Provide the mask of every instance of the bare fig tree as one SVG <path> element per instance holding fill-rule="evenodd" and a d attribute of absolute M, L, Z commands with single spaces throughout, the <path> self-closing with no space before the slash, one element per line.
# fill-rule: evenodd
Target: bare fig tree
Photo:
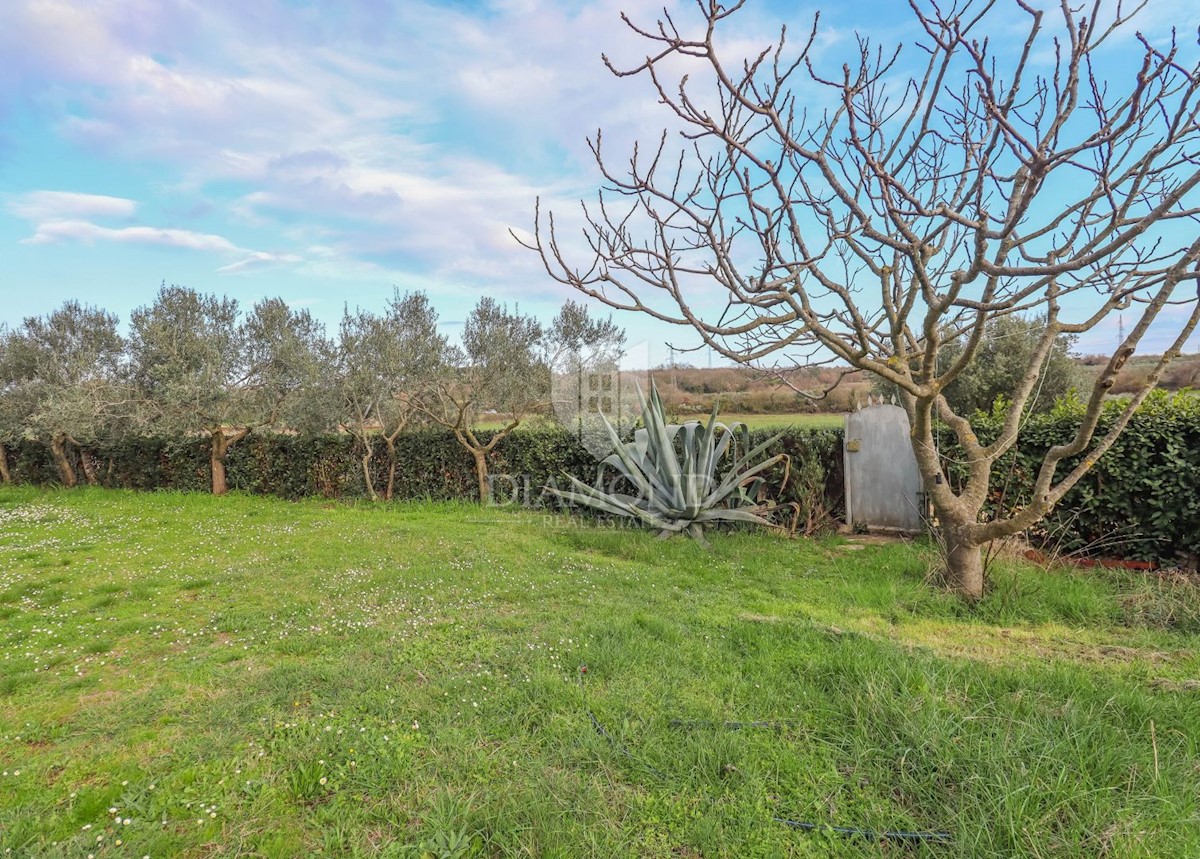
<path fill-rule="evenodd" d="M 726 62 L 717 50 L 723 25 L 745 4 L 698 0 L 701 19 L 692 36 L 668 16 L 649 28 L 624 20 L 649 45 L 646 62 L 613 74 L 645 78 L 682 131 L 617 161 L 603 148 L 600 131 L 590 144 L 607 184 L 596 204 L 583 207 L 585 250 L 539 210 L 533 241 L 551 276 L 609 305 L 691 328 L 715 351 L 738 362 L 784 366 L 824 359 L 872 373 L 897 386 L 911 422 L 913 448 L 944 539 L 951 588 L 972 600 L 984 593 L 981 545 L 1030 527 L 1049 512 L 1109 448 L 1197 326 L 1199 140 L 1195 38 L 1158 42 L 1129 28 L 1137 10 L 1101 0 L 1043 10 L 1022 0 L 936 4 L 910 0 L 919 38 L 902 50 L 881 48 L 861 34 L 845 65 L 821 62 L 816 19 L 793 51 L 785 31 L 757 55 Z M 1124 314 L 1128 333 L 1098 374 L 1075 438 L 1050 450 L 1035 477 L 1029 505 L 987 522 L 981 516 L 995 461 L 1015 444 L 1036 381 L 1059 336 L 1091 332 L 1117 311 Z M 995 440 L 985 444 L 941 392 L 973 362 L 990 319 L 1020 314 L 1044 317 L 1044 329 Z M 1171 334 L 1160 360 L 1111 423 L 1099 424 L 1107 391 L 1152 325 Z M 969 478 L 957 491 L 944 476 L 935 445 L 935 420 L 941 416 L 968 458 Z M 949 367 L 938 362 L 941 344 L 962 337 L 963 347 Z"/>

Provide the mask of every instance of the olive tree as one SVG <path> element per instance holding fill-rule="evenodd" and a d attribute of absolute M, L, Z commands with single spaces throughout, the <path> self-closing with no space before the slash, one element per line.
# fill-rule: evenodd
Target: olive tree
<path fill-rule="evenodd" d="M 101 309 L 70 301 L 43 317 L 30 317 L 4 338 L 2 368 L 4 395 L 3 420 L 10 434 L 19 429 L 22 436 L 46 443 L 63 486 L 72 487 L 77 484 L 76 459 L 83 466 L 88 483 L 98 482 L 93 459 L 83 447 L 98 440 L 120 412 L 126 412 L 130 399 L 122 382 L 124 342 L 118 331 L 118 318 Z"/>
<path fill-rule="evenodd" d="M 960 415 L 971 415 L 977 412 L 992 412 L 998 405 L 1006 407 L 1008 398 L 1026 372 L 1040 342 L 1043 330 L 1043 320 L 1014 315 L 996 317 L 988 322 L 974 359 L 943 391 L 948 407 Z M 1025 406 L 1027 413 L 1043 413 L 1052 409 L 1056 402 L 1089 382 L 1087 374 L 1071 355 L 1076 337 L 1063 333 L 1057 339 L 1050 354 L 1041 365 L 1037 383 Z M 938 356 L 939 368 L 942 372 L 957 361 L 965 345 L 965 336 L 961 336 L 944 342 Z M 876 377 L 874 389 L 889 398 L 898 397 L 898 386 Z"/>
<path fill-rule="evenodd" d="M 748 57 L 723 57 L 718 34 L 745 3 L 700 0 L 694 28 L 666 17 L 650 27 L 624 20 L 647 45 L 647 60 L 614 74 L 645 79 L 682 137 L 663 133 L 654 144 L 613 157 L 598 132 L 590 144 L 607 186 L 582 213 L 582 246 L 539 208 L 530 240 L 551 276 L 609 305 L 687 327 L 718 353 L 742 363 L 784 367 L 822 359 L 863 370 L 895 385 L 910 419 L 912 445 L 945 549 L 949 586 L 972 601 L 985 590 L 981 546 L 1028 528 L 1046 515 L 1110 447 L 1195 329 L 1198 317 L 1200 138 L 1200 75 L 1194 42 L 1155 41 L 1130 27 L 1137 10 L 1102 0 L 1044 8 L 1022 0 L 940 3 L 911 0 L 915 37 L 910 45 L 886 49 L 861 34 L 844 59 L 824 63 L 816 19 L 794 49 L 786 31 Z M 987 522 L 981 515 L 996 461 L 1017 442 L 1023 412 L 1060 337 L 1094 331 L 1119 311 L 1131 325 L 1085 395 L 1086 409 L 1074 438 L 1050 448 L 1033 480 L 1030 504 Z M 998 437 L 982 442 L 967 416 L 949 405 L 944 391 L 977 360 L 990 320 L 1021 313 L 1040 315 L 1046 323 L 1025 369 L 1006 394 L 1010 404 Z M 1119 371 L 1154 325 L 1171 332 L 1161 356 L 1113 421 L 1100 425 L 1102 405 Z M 946 422 L 965 454 L 970 475 L 962 487 L 945 480 L 935 441 L 935 420 Z M 962 349 L 949 365 L 938 362 L 943 344 L 962 338 Z"/>
<path fill-rule="evenodd" d="M 19 382 L 10 375 L 8 362 L 9 344 L 13 334 L 6 325 L 0 325 L 0 482 L 11 483 L 12 477 L 9 465 L 9 448 L 20 440 L 23 414 L 19 398 L 20 390 Z"/>
<path fill-rule="evenodd" d="M 316 375 L 322 339 L 321 327 L 305 310 L 293 311 L 280 299 L 261 300 L 244 319 L 234 299 L 203 295 L 183 286 L 163 286 L 153 304 L 133 311 L 129 349 L 134 379 L 140 388 L 150 427 L 171 434 L 203 434 L 209 438 L 212 493 L 224 494 L 228 488 L 225 463 L 229 449 L 256 429 L 283 428 L 286 412 Z"/>
<path fill-rule="evenodd" d="M 551 322 L 546 336 L 548 356 L 551 369 L 555 411 L 564 424 L 571 423 L 579 441 L 584 442 L 585 426 L 597 419 L 602 409 L 598 409 L 587 382 L 600 372 L 610 376 L 619 365 L 625 349 L 626 332 L 610 318 L 594 318 L 583 303 L 567 300 Z M 615 409 L 609 409 L 620 424 L 622 411 L 619 402 Z M 617 384 L 612 393 L 619 398 L 621 388 Z"/>
<path fill-rule="evenodd" d="M 452 346 L 446 349 L 440 366 L 419 400 L 421 410 L 435 423 L 452 431 L 458 441 L 474 458 L 480 502 L 489 500 L 488 458 L 499 442 L 513 431 L 530 414 L 547 405 L 550 391 L 550 373 L 545 352 L 543 328 L 535 318 L 508 309 L 489 297 L 483 297 L 474 307 L 463 324 L 462 347 Z M 494 413 L 505 422 L 485 442 L 476 432 L 480 417 L 486 410 Z"/>
<path fill-rule="evenodd" d="M 425 415 L 415 405 L 417 395 L 428 389 L 444 359 L 447 346 L 446 338 L 438 332 L 438 315 L 423 292 L 402 294 L 397 291 L 382 316 L 360 309 L 353 312 L 346 308 L 339 328 L 330 390 L 336 399 L 334 412 L 340 425 L 357 438 L 362 448 L 361 466 L 366 490 L 373 501 L 378 498 L 371 472 L 375 436 L 381 437 L 387 449 L 389 469 L 384 498 L 390 500 L 393 496 L 397 459 L 396 442 L 401 433 Z"/>
<path fill-rule="evenodd" d="M 996 317 L 988 322 L 974 359 L 943 391 L 949 407 L 960 416 L 991 411 L 998 401 L 1003 403 L 1018 386 L 1036 355 L 1043 333 L 1041 320 L 1012 315 Z M 1087 383 L 1088 378 L 1070 354 L 1076 337 L 1062 333 L 1056 340 L 1047 356 L 1041 361 L 1037 381 L 1026 403 L 1027 413 L 1041 413 L 1049 411 L 1057 401 Z M 961 336 L 944 344 L 939 359 L 944 369 L 957 362 L 965 345 L 965 337 Z"/>

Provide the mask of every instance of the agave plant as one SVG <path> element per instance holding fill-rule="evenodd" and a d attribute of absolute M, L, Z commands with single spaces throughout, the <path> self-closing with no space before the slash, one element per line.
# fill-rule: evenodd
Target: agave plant
<path fill-rule="evenodd" d="M 614 451 L 601 462 L 600 477 L 606 465 L 615 469 L 636 494 L 610 493 L 571 477 L 571 490 L 550 490 L 566 500 L 620 516 L 632 518 L 660 531 L 660 538 L 683 532 L 703 543 L 703 526 L 723 522 L 744 522 L 779 528 L 764 516 L 775 506 L 758 500 L 766 481 L 764 473 L 780 462 L 791 465 L 785 453 L 754 462 L 781 436 L 777 435 L 751 449 L 748 428 L 739 422 L 729 426 L 717 421 L 718 408 L 715 404 L 707 426 L 699 421 L 669 425 L 657 387 L 652 383 L 649 404 L 638 387 L 644 424 L 629 442 L 623 442 L 605 416 L 601 415 Z M 721 468 L 728 454 L 731 461 Z"/>

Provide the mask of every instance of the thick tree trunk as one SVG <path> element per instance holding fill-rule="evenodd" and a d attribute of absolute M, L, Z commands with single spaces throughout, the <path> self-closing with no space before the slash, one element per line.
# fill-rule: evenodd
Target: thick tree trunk
<path fill-rule="evenodd" d="M 983 598 L 985 579 L 981 544 L 970 536 L 970 526 L 959 526 L 943 523 L 940 530 L 944 548 L 945 560 L 947 566 L 946 583 L 950 590 L 971 603 Z"/>
<path fill-rule="evenodd" d="M 471 452 L 475 461 L 475 467 L 478 483 L 479 498 L 481 504 L 488 504 L 491 500 L 490 488 L 488 479 L 487 452 L 483 450 L 472 449 Z"/>
<path fill-rule="evenodd" d="M 385 491 L 384 499 L 387 501 L 393 500 L 395 477 L 397 466 L 397 455 L 395 447 L 395 438 L 385 435 L 384 438 L 386 446 L 389 463 L 388 479 Z"/>
<path fill-rule="evenodd" d="M 488 455 L 496 446 L 512 429 L 516 427 L 519 421 L 515 420 L 491 437 L 486 445 L 480 442 L 468 426 L 465 430 L 462 425 L 452 428 L 456 438 L 462 446 L 472 454 L 475 464 L 479 497 L 480 504 L 486 505 L 492 502 L 487 459 Z"/>
<path fill-rule="evenodd" d="M 87 483 L 92 486 L 98 485 L 99 482 L 96 467 L 95 457 L 86 450 L 81 450 L 80 455 L 80 459 Z"/>
<path fill-rule="evenodd" d="M 4 484 L 8 484 L 12 482 L 12 478 L 8 463 L 8 453 L 6 445 L 0 442 L 0 479 Z"/>
<path fill-rule="evenodd" d="M 252 427 L 243 427 L 228 434 L 224 426 L 211 431 L 210 464 L 212 476 L 212 491 L 214 495 L 222 495 L 227 493 L 228 489 L 226 470 L 226 457 L 229 449 L 236 443 L 250 434 Z"/>
<path fill-rule="evenodd" d="M 362 438 L 365 448 L 365 452 L 361 459 L 361 464 L 365 487 L 369 497 L 373 501 L 378 501 L 379 499 L 374 487 L 370 467 L 370 463 L 373 457 L 373 445 L 369 438 Z"/>
<path fill-rule="evenodd" d="M 222 430 L 216 430 L 212 435 L 210 454 L 210 463 L 212 483 L 212 494 L 217 495 L 223 495 L 227 493 L 228 489 L 225 461 L 228 446 L 228 442 Z"/>
<path fill-rule="evenodd" d="M 911 425 L 912 446 L 926 495 L 933 505 L 946 566 L 945 583 L 947 588 L 969 602 L 975 602 L 982 598 L 984 590 L 984 567 L 981 548 L 988 541 L 981 532 L 978 521 L 989 483 L 989 470 L 981 459 L 972 475 L 969 488 L 957 495 L 953 492 L 942 470 L 934 431 L 933 405 L 930 401 L 907 398 L 906 403 Z M 972 433 L 968 441 L 976 443 Z"/>
<path fill-rule="evenodd" d="M 58 434 L 52 437 L 50 445 L 52 457 L 64 486 L 71 488 L 75 487 L 78 481 L 75 470 L 66 452 L 66 447 L 68 440 L 64 434 Z"/>

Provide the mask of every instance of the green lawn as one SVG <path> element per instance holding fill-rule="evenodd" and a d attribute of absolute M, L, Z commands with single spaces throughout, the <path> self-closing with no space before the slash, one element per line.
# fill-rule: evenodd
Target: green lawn
<path fill-rule="evenodd" d="M 1194 585 L 1021 568 L 1001 569 L 994 591 L 974 613 L 923 585 L 924 548 L 794 541 L 747 533 L 712 536 L 712 549 L 530 513 L 436 505 L 358 506 L 252 498 L 4 488 L 0 498 L 0 856 L 552 856 L 575 857 L 929 856 L 1154 857 L 1200 856 L 1200 626 Z M 881 830 L 948 831 L 953 844 L 913 848 L 792 829 L 772 818 Z M 725 730 L 728 721 L 775 721 L 772 727 Z"/>
<path fill-rule="evenodd" d="M 719 415 L 719 420 L 727 424 L 742 422 L 752 429 L 782 429 L 793 426 L 803 428 L 817 428 L 821 429 L 834 428 L 841 429 L 844 425 L 844 415 L 838 414 L 791 413 L 771 414 L 748 414 L 731 413 Z M 696 416 L 706 420 L 708 416 Z"/>

